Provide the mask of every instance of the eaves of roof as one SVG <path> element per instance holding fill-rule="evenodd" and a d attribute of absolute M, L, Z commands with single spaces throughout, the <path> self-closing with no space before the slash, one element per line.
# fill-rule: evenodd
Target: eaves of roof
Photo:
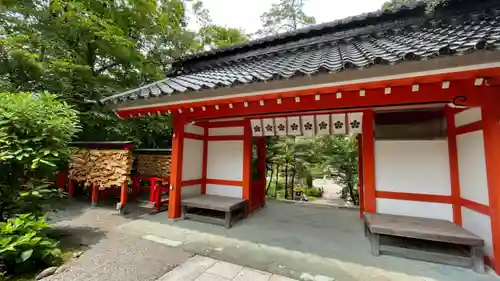
<path fill-rule="evenodd" d="M 312 27 L 287 35 L 287 40 L 264 38 L 262 42 L 275 42 L 264 47 L 255 47 L 262 43 L 251 43 L 241 47 L 237 46 L 215 51 L 212 55 L 204 53 L 185 58 L 183 66 L 177 68 L 175 73 L 165 79 L 101 100 L 103 104 L 114 104 L 190 92 L 285 79 L 289 79 L 299 76 L 310 76 L 326 73 L 334 74 L 348 69 L 363 69 L 376 65 L 390 65 L 415 60 L 426 60 L 438 57 L 467 54 L 479 50 L 497 50 L 500 46 L 500 5 L 482 7 L 458 13 L 454 13 L 440 19 L 424 17 L 421 4 L 395 10 L 393 20 L 372 22 L 369 15 L 364 16 L 365 24 L 335 32 L 326 32 L 331 26 L 338 27 L 341 23 Z M 362 21 L 360 17 L 343 21 L 352 25 L 356 18 Z M 306 34 L 308 29 L 310 35 L 299 37 L 292 34 Z M 378 17 L 382 17 L 385 13 L 380 11 Z M 407 18 L 410 10 L 413 17 Z"/>

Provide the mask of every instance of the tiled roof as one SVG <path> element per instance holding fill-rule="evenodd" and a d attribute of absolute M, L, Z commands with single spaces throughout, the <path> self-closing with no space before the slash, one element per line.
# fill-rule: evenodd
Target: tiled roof
<path fill-rule="evenodd" d="M 216 55 L 204 54 L 191 56 L 166 79 L 120 94 L 101 100 L 101 102 L 108 104 L 195 91 L 200 91 L 244 84 L 291 78 L 296 76 L 313 75 L 320 73 L 334 73 L 349 69 L 361 69 L 380 64 L 395 64 L 410 60 L 424 60 L 441 56 L 460 55 L 479 50 L 492 50 L 500 48 L 500 5 L 495 8 L 464 13 L 458 15 L 443 17 L 438 20 L 420 16 L 409 18 L 402 12 L 401 16 L 388 21 L 378 22 L 374 24 L 366 23 L 357 27 L 310 37 L 306 37 L 296 40 L 280 41 L 276 44 L 265 43 L 267 47 L 238 47 L 247 49 L 243 52 L 233 49 L 212 52 Z M 188 60 L 204 57 L 193 63 Z"/>

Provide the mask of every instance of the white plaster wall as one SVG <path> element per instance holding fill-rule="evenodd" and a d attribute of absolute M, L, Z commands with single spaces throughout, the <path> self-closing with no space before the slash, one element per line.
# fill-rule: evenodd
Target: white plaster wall
<path fill-rule="evenodd" d="M 449 161 L 447 140 L 381 140 L 375 142 L 375 172 L 376 186 L 377 190 L 382 191 L 426 194 L 441 195 L 451 195 L 451 190 Z"/>
<path fill-rule="evenodd" d="M 484 251 L 489 257 L 493 257 L 493 248 L 491 226 L 490 217 L 480 213 L 476 212 L 465 207 L 462 207 L 462 227 L 470 231 L 475 234 L 484 239 L 485 243 Z"/>
<path fill-rule="evenodd" d="M 457 136 L 457 149 L 459 168 L 459 176 L 461 197 L 485 205 L 489 205 L 487 180 L 485 156 L 484 145 L 483 130 L 473 132 L 464 134 L 462 134 Z"/>
<path fill-rule="evenodd" d="M 229 127 L 213 128 L 209 128 L 209 136 L 240 136 L 244 134 L 244 127 L 242 126 L 238 127 Z"/>
<path fill-rule="evenodd" d="M 206 194 L 212 195 L 227 196 L 227 197 L 242 198 L 243 196 L 242 192 L 244 188 L 237 186 L 218 185 L 212 184 L 207 184 L 206 189 Z"/>
<path fill-rule="evenodd" d="M 242 181 L 243 177 L 243 141 L 208 141 L 207 168 L 207 179 L 227 180 Z"/>
<path fill-rule="evenodd" d="M 185 124 L 185 131 L 186 133 L 190 133 L 200 135 L 204 135 L 204 128 L 202 127 L 191 124 L 187 124 L 186 126 Z"/>
<path fill-rule="evenodd" d="M 181 197 L 183 198 L 187 198 L 196 196 L 201 195 L 201 186 L 200 184 L 196 184 L 198 185 L 184 186 L 182 187 L 181 192 Z"/>
<path fill-rule="evenodd" d="M 468 124 L 478 121 L 482 120 L 481 113 L 481 108 L 479 107 L 474 107 L 476 108 L 471 108 L 460 112 L 455 114 L 455 127 L 459 127 Z"/>
<path fill-rule="evenodd" d="M 187 139 L 187 137 L 184 141 L 183 150 L 182 173 L 182 181 L 201 179 L 202 177 L 203 148 L 203 140 Z"/>
<path fill-rule="evenodd" d="M 377 209 L 377 213 L 400 215 L 419 217 L 439 219 L 445 219 L 443 220 L 453 221 L 453 214 L 452 205 L 443 203 L 422 202 L 414 201 L 379 198 L 376 199 Z"/>

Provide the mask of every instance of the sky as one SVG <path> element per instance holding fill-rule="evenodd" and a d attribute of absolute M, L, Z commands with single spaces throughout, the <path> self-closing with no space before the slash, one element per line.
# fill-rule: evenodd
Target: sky
<path fill-rule="evenodd" d="M 242 29 L 248 34 L 255 33 L 261 26 L 260 15 L 269 10 L 272 4 L 280 1 L 278 0 L 203 0 L 204 6 L 209 10 L 213 22 L 218 25 Z M 308 0 L 305 5 L 304 10 L 307 15 L 316 17 L 317 23 L 322 23 L 377 10 L 379 9 L 386 0 Z M 198 26 L 194 21 L 190 21 L 189 25 L 193 27 Z"/>

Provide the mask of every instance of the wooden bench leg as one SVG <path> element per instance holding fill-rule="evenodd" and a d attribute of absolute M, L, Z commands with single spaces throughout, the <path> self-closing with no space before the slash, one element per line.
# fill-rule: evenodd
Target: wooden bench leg
<path fill-rule="evenodd" d="M 473 269 L 476 273 L 480 273 L 481 274 L 485 272 L 484 263 L 484 259 L 483 248 L 481 247 L 475 246 L 477 247 L 471 247 L 471 252 L 473 260 Z"/>
<path fill-rule="evenodd" d="M 366 238 L 368 238 L 370 233 L 369 230 L 369 229 L 366 223 L 364 223 L 364 233 Z"/>
<path fill-rule="evenodd" d="M 371 250 L 373 255 L 375 256 L 379 256 L 380 254 L 380 238 L 379 234 L 371 233 L 370 234 Z"/>
<path fill-rule="evenodd" d="M 231 211 L 227 211 L 225 214 L 225 226 L 227 229 L 231 228 L 231 213 L 232 213 Z"/>

